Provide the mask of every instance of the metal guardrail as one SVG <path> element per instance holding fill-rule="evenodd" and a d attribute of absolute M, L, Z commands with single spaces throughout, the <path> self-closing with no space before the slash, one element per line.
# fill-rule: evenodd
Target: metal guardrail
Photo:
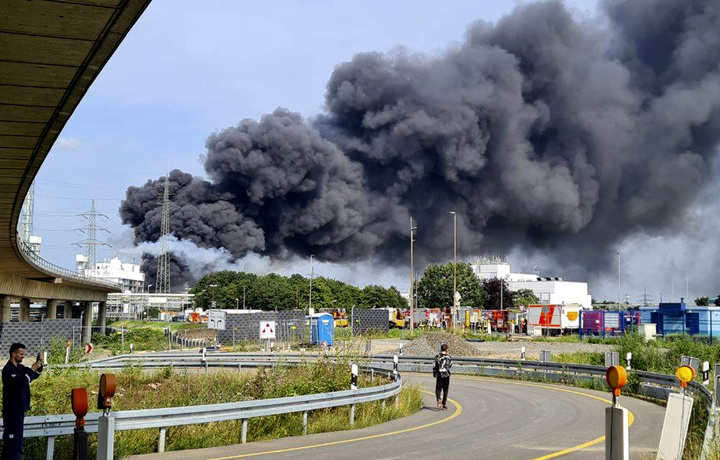
<path fill-rule="evenodd" d="M 18 247 L 22 256 L 27 263 L 50 274 L 64 278 L 80 282 L 100 285 L 120 289 L 122 288 L 121 284 L 115 283 L 98 278 L 90 276 L 83 275 L 52 263 L 42 258 L 28 247 L 27 243 L 21 239 L 18 234 L 17 241 Z"/>
<path fill-rule="evenodd" d="M 350 424 L 354 423 L 354 405 L 388 399 L 399 395 L 403 382 L 399 375 L 398 379 L 388 384 L 351 390 L 290 397 L 217 404 L 110 412 L 116 430 L 128 430 L 160 428 L 158 451 L 164 451 L 165 431 L 167 427 L 235 420 L 243 420 L 242 443 L 246 443 L 247 420 L 251 418 L 303 412 L 304 433 L 307 428 L 307 411 L 344 406 L 351 406 Z M 255 367 L 279 364 L 277 360 L 263 359 L 259 356 L 244 362 L 238 361 L 238 355 L 224 357 L 233 358 L 232 362 L 216 359 L 217 355 L 207 355 L 210 359 L 202 360 L 199 356 L 186 355 L 169 360 L 173 355 L 159 355 L 137 357 L 129 355 L 106 358 L 80 365 L 55 365 L 45 371 L 50 371 L 54 368 L 82 367 L 99 370 L 110 370 L 124 367 L 130 364 L 151 368 L 164 367 L 175 364 L 185 367 L 206 368 L 211 360 L 214 367 L 236 367 L 240 366 Z M 76 417 L 71 414 L 25 417 L 24 437 L 48 437 L 47 458 L 53 459 L 55 436 L 73 435 Z M 102 413 L 94 412 L 85 416 L 87 432 L 98 432 L 98 420 Z M 299 364 L 301 360 L 283 361 L 288 364 Z M 365 366 L 366 371 L 375 372 L 372 368 Z M 0 420 L 0 435 L 2 432 L 2 424 Z"/>
<path fill-rule="evenodd" d="M 381 386 L 306 396 L 210 405 L 111 412 L 117 431 L 145 428 L 161 428 L 161 443 L 164 445 L 164 429 L 171 426 L 232 420 L 299 412 L 387 399 L 400 393 L 402 380 Z M 82 367 L 94 370 L 113 370 L 132 365 L 147 368 L 160 368 L 167 367 L 207 369 L 211 367 L 238 368 L 296 364 L 315 358 L 325 358 L 325 355 L 208 352 L 204 360 L 201 354 L 161 352 L 147 355 L 120 355 L 77 365 L 57 365 L 52 368 Z M 453 368 L 454 373 L 494 377 L 549 381 L 561 383 L 584 380 L 605 381 L 606 368 L 599 366 L 547 362 L 455 357 Z M 28 437 L 68 435 L 73 433 L 75 417 L 70 415 L 26 417 L 25 432 Z M 671 375 L 632 370 L 639 380 L 639 392 L 650 397 L 666 400 L 669 394 L 678 387 L 677 379 Z M 414 372 L 431 373 L 434 362 L 432 357 L 405 355 L 400 357 L 398 368 L 399 372 Z M 713 394 L 705 387 L 697 382 L 691 382 L 689 387 L 707 406 L 712 416 L 708 424 L 709 437 L 713 435 L 715 405 Z M 365 358 L 370 362 L 365 367 L 368 371 L 391 374 L 393 367 L 393 356 L 379 355 Z M 90 413 L 86 418 L 86 431 L 96 432 L 99 413 Z M 54 442 L 48 441 L 49 452 Z"/>

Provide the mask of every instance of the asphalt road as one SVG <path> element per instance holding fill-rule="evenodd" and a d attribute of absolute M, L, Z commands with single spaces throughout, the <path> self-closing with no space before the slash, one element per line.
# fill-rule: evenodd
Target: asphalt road
<path fill-rule="evenodd" d="M 573 459 L 604 459 L 604 412 L 611 394 L 581 389 L 516 381 L 459 376 L 452 376 L 450 394 L 452 401 L 447 411 L 435 410 L 434 396 L 426 395 L 424 408 L 413 416 L 368 428 L 334 433 L 327 433 L 222 447 L 130 457 L 135 460 L 225 460 L 245 458 L 284 459 L 453 459 L 500 459 L 537 460 L 554 458 Z M 654 458 L 662 426 L 664 408 L 651 403 L 621 396 L 621 403 L 630 410 L 634 419 L 629 429 L 631 458 L 640 460 Z M 435 381 L 427 375 L 405 374 L 407 381 L 431 391 Z"/>

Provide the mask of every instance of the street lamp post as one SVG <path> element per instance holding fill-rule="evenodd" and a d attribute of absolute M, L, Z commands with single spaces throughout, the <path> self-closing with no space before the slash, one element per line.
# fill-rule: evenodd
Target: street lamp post
<path fill-rule="evenodd" d="M 145 298 L 146 301 L 144 307 L 146 308 L 144 309 L 149 309 L 149 303 L 150 303 L 149 299 L 150 289 L 153 285 L 154 284 L 149 284 L 148 287 L 148 297 Z"/>
<path fill-rule="evenodd" d="M 314 273 L 313 270 L 313 255 L 310 255 L 310 259 L 311 271 L 310 278 L 309 299 L 309 305 L 308 314 L 311 314 L 312 308 L 312 285 Z"/>
<path fill-rule="evenodd" d="M 453 234 L 454 259 L 453 272 L 453 315 L 452 324 L 454 329 L 455 323 L 455 316 L 457 316 L 457 250 L 457 216 L 456 212 L 452 211 L 450 213 L 453 217 L 453 225 L 454 229 Z"/>
<path fill-rule="evenodd" d="M 413 279 L 414 271 L 414 231 L 417 227 L 413 227 L 413 219 L 411 215 L 410 220 L 410 291 L 409 295 L 410 303 L 410 331 L 414 331 L 414 277 Z"/>
<path fill-rule="evenodd" d="M 621 293 L 620 295 L 621 289 L 621 280 L 620 259 L 620 253 L 616 252 L 617 256 L 618 274 L 618 292 L 617 296 L 618 302 L 618 312 L 621 308 Z"/>

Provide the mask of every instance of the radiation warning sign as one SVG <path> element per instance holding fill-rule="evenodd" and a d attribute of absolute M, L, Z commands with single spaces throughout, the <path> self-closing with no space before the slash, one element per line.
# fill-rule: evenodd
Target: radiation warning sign
<path fill-rule="evenodd" d="M 275 334 L 276 326 L 275 321 L 260 321 L 260 339 L 276 339 L 276 332 Z"/>

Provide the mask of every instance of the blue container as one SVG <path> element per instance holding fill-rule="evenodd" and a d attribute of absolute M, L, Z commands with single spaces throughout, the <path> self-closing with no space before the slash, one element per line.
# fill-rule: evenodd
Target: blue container
<path fill-rule="evenodd" d="M 714 306 L 706 306 L 702 307 L 692 307 L 692 312 L 688 311 L 688 318 L 692 314 L 696 314 L 698 323 L 697 330 L 697 334 L 717 337 L 720 336 L 720 307 Z"/>
<path fill-rule="evenodd" d="M 683 301 L 679 303 L 659 303 L 659 310 L 663 315 L 674 316 L 681 316 L 686 310 L 686 305 Z"/>
<path fill-rule="evenodd" d="M 310 316 L 311 338 L 311 343 L 329 346 L 333 345 L 334 331 L 334 320 L 332 315 L 328 313 L 321 313 Z"/>

